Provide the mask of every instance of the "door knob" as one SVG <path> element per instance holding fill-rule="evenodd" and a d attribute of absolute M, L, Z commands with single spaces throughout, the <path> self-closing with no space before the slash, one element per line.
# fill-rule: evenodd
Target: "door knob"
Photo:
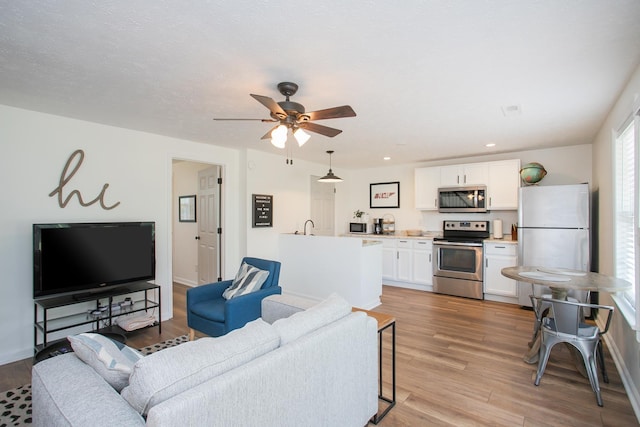
<path fill-rule="evenodd" d="M 195 239 L 196 240 L 200 240 L 200 236 L 196 236 Z"/>

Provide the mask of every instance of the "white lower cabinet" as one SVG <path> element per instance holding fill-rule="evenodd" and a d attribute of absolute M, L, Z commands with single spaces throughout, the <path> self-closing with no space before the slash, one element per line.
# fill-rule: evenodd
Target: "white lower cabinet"
<path fill-rule="evenodd" d="M 502 268 L 513 266 L 517 266 L 517 244 L 513 243 L 484 242 L 484 256 L 485 260 L 484 271 L 484 291 L 486 299 L 486 294 L 509 297 L 517 297 L 517 282 L 502 275 L 501 272 Z"/>
<path fill-rule="evenodd" d="M 412 243 L 412 260 L 413 268 L 412 281 L 415 283 L 427 285 L 432 285 L 432 278 L 433 274 L 432 267 L 432 249 L 433 245 L 431 240 L 414 240 Z"/>
<path fill-rule="evenodd" d="M 411 287 L 417 289 L 425 289 L 425 285 L 432 285 L 432 240 L 426 240 L 385 238 L 381 240 L 383 247 L 383 256 L 382 277 L 387 280 L 386 284 Z"/>
<path fill-rule="evenodd" d="M 382 254 L 383 252 L 382 261 L 382 275 L 383 279 L 396 280 L 397 263 L 396 244 L 396 239 L 385 238 L 381 240 L 383 247 Z"/>
<path fill-rule="evenodd" d="M 398 239 L 397 242 L 397 262 L 396 277 L 395 279 L 399 281 L 410 282 L 412 281 L 412 253 L 411 242 L 407 239 Z"/>

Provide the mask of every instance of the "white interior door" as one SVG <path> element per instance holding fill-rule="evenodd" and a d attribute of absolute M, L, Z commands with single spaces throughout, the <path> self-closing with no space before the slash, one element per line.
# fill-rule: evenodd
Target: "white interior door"
<path fill-rule="evenodd" d="M 213 166 L 198 172 L 198 215 L 197 219 L 198 225 L 198 266 L 198 285 L 216 282 L 221 277 L 220 268 L 220 243 L 221 239 L 220 228 L 220 186 L 218 178 L 220 177 L 220 166 Z"/>
<path fill-rule="evenodd" d="M 311 176 L 310 181 L 310 196 L 311 200 L 310 213 L 310 217 L 314 224 L 312 234 L 318 235 L 331 236 L 335 236 L 335 184 L 331 183 L 321 183 L 317 181 L 320 177 L 316 176 Z"/>

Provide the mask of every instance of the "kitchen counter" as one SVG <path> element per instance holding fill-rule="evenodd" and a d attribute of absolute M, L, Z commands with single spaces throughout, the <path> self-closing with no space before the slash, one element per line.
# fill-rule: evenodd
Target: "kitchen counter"
<path fill-rule="evenodd" d="M 505 234 L 503 238 L 502 239 L 498 239 L 491 236 L 487 239 L 484 240 L 485 242 L 494 243 L 517 244 L 519 242 L 516 240 L 512 240 L 511 236 L 509 234 L 509 236 Z"/>
<path fill-rule="evenodd" d="M 409 236 L 404 232 L 397 232 L 393 234 L 377 234 L 351 233 L 347 233 L 342 236 L 347 237 L 354 237 L 366 239 L 373 239 L 377 240 L 382 239 L 406 239 L 427 240 L 431 240 L 435 237 L 440 237 L 442 233 L 438 232 L 427 232 L 427 234 L 420 236 Z"/>

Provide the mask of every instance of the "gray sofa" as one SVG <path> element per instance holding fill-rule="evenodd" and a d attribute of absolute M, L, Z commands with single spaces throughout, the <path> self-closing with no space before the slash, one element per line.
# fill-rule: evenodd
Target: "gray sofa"
<path fill-rule="evenodd" d="M 74 353 L 57 356 L 34 365 L 32 373 L 33 421 L 36 426 L 111 426 L 115 425 L 188 426 L 364 426 L 377 411 L 377 328 L 375 320 L 361 312 L 352 312 L 347 302 L 335 295 L 318 304 L 285 295 L 275 295 L 264 299 L 262 318 L 224 336 L 216 338 L 203 338 L 151 354 L 136 362 L 130 375 L 128 385 L 119 393 L 90 366 L 81 361 Z"/>

